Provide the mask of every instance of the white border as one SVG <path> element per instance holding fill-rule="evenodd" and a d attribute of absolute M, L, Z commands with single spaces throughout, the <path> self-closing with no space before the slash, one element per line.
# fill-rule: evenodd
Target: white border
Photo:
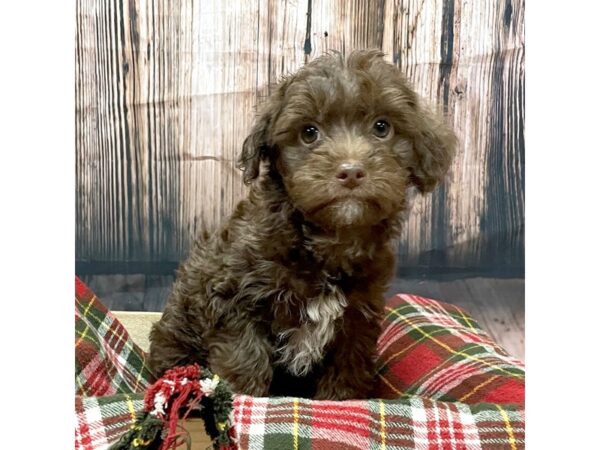
<path fill-rule="evenodd" d="M 600 109 L 598 59 L 600 43 L 598 6 L 593 2 L 530 2 L 526 3 L 526 335 L 527 399 L 526 440 L 528 449 L 585 449 L 598 448 L 598 410 L 600 406 L 598 365 L 600 333 L 598 303 L 600 299 L 599 281 L 600 193 L 599 153 Z"/>
<path fill-rule="evenodd" d="M 74 123 L 74 65 L 75 7 L 73 2 L 28 1 L 24 2 L 4 2 L 0 7 L 0 39 L 2 62 L 0 88 L 0 190 L 2 210 L 0 241 L 3 262 L 1 299 L 3 304 L 0 328 L 2 351 L 1 377 L 3 421 L 2 448 L 74 448 L 74 310 Z"/>
<path fill-rule="evenodd" d="M 592 2 L 528 2 L 526 6 L 526 251 L 527 449 L 590 449 L 598 439 L 598 351 L 599 253 L 600 223 L 598 217 L 600 198 L 598 165 L 600 118 L 598 54 L 600 45 L 599 8 Z M 73 389 L 74 161 L 74 65 L 75 7 L 73 2 L 3 2 L 0 12 L 0 42 L 3 50 L 0 89 L 1 138 L 0 187 L 2 210 L 0 241 L 4 264 L 2 290 L 3 311 L 0 331 L 3 353 L 1 375 L 5 429 L 3 448 L 73 448 Z"/>

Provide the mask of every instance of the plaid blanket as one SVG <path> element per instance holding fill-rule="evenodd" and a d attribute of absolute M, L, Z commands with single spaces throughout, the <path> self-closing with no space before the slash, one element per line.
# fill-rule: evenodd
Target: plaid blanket
<path fill-rule="evenodd" d="M 256 398 L 239 395 L 234 398 L 233 428 L 239 449 L 307 449 L 324 450 L 347 449 L 524 449 L 524 367 L 490 339 L 466 312 L 454 306 L 416 296 L 401 294 L 389 300 L 379 343 L 377 398 L 372 400 L 333 402 L 290 398 Z M 76 279 L 76 449 L 105 449 L 128 430 L 143 407 L 143 393 L 153 380 L 145 365 L 145 354 L 131 339 L 123 327 L 86 286 Z"/>

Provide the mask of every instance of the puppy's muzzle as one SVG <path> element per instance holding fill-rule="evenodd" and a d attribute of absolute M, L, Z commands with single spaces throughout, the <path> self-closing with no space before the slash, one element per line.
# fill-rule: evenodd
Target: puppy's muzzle
<path fill-rule="evenodd" d="M 367 174 L 365 169 L 363 165 L 358 162 L 353 161 L 351 162 L 347 162 L 340 164 L 336 173 L 336 177 L 339 181 L 341 185 L 347 188 L 352 189 L 360 185 L 365 179 Z"/>

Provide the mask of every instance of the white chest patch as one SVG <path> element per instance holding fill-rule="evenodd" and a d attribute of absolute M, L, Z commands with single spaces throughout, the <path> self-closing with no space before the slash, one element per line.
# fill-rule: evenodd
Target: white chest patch
<path fill-rule="evenodd" d="M 338 222 L 343 225 L 351 225 L 361 218 L 364 213 L 364 206 L 361 202 L 354 199 L 350 199 L 334 204 L 333 211 Z"/>
<path fill-rule="evenodd" d="M 279 363 L 286 366 L 287 370 L 292 374 L 298 376 L 306 375 L 314 364 L 323 359 L 325 347 L 333 340 L 335 333 L 336 320 L 342 316 L 347 305 L 347 301 L 343 293 L 337 287 L 333 286 L 329 292 L 311 300 L 307 305 L 304 314 L 304 321 L 299 327 L 290 329 L 280 333 L 278 337 L 282 343 L 277 351 Z"/>

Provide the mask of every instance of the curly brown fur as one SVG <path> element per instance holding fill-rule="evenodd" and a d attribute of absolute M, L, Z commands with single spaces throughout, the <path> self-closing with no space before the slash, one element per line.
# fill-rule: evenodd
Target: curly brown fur
<path fill-rule="evenodd" d="M 408 192 L 412 186 L 426 193 L 442 180 L 449 167 L 455 147 L 455 134 L 434 114 L 427 110 L 396 68 L 383 60 L 380 51 L 356 51 L 346 59 L 338 54 L 319 57 L 282 82 L 263 107 L 252 130 L 243 145 L 240 161 L 245 181 L 252 184 L 248 198 L 240 202 L 232 216 L 216 235 L 199 237 L 181 268 L 161 320 L 152 329 L 149 363 L 156 375 L 175 365 L 199 361 L 230 382 L 236 392 L 255 395 L 300 395 L 322 399 L 367 398 L 374 384 L 374 358 L 383 310 L 385 293 L 394 269 L 394 244 L 408 206 Z"/>

